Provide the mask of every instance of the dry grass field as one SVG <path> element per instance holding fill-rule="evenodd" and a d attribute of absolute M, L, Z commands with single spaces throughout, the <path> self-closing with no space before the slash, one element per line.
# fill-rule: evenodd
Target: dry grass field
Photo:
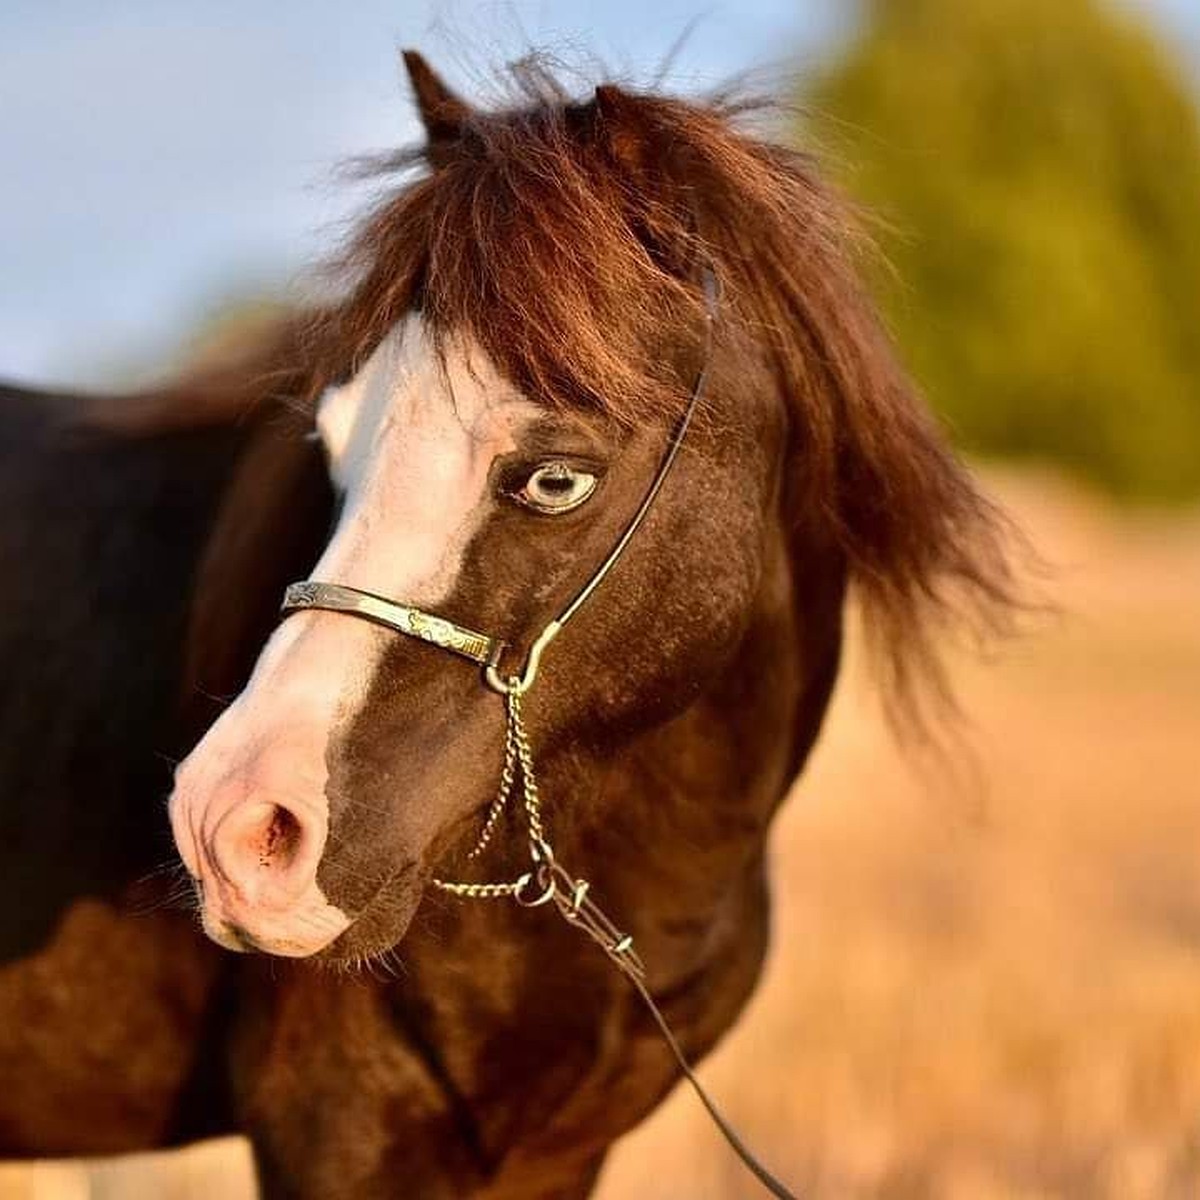
<path fill-rule="evenodd" d="M 706 1064 L 703 1074 L 753 1146 L 809 1200 L 1179 1200 L 1200 1196 L 1200 517 L 1123 514 L 1051 477 L 1005 476 L 996 485 L 1056 572 L 1049 589 L 1062 611 L 983 662 L 963 656 L 955 671 L 973 726 L 949 762 L 896 751 L 854 654 L 819 750 L 778 825 L 773 844 L 777 921 L 774 951 L 764 984 L 738 1028 Z M 728 1153 L 690 1095 L 680 1092 L 615 1153 L 600 1190 L 601 1200 L 748 1200 L 761 1194 Z M 0 1200 L 125 1200 L 148 1197 L 242 1200 L 251 1194 L 245 1149 L 236 1144 L 96 1166 L 52 1164 L 0 1169 Z"/>

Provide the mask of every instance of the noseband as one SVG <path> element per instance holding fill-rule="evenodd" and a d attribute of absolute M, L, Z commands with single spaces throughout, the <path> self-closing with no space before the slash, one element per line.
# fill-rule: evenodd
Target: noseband
<path fill-rule="evenodd" d="M 509 882 L 483 883 L 432 879 L 437 888 L 459 897 L 475 899 L 511 898 L 525 907 L 538 907 L 553 902 L 563 917 L 594 940 L 640 993 L 683 1071 L 715 1123 L 747 1167 L 771 1193 L 782 1200 L 796 1200 L 792 1193 L 758 1162 L 704 1090 L 648 988 L 645 965 L 634 948 L 632 937 L 618 928 L 589 896 L 589 882 L 570 873 L 556 860 L 543 821 L 532 750 L 522 718 L 520 701 L 536 681 L 543 653 L 612 571 L 646 518 L 674 464 L 702 396 L 710 363 L 719 292 L 715 274 L 707 266 L 702 273 L 705 308 L 702 361 L 686 404 L 673 429 L 668 445 L 644 497 L 610 552 L 556 618 L 549 621 L 531 643 L 521 672 L 505 675 L 501 667 L 507 643 L 421 609 L 342 584 L 309 580 L 288 585 L 281 607 L 282 615 L 308 610 L 331 611 L 355 616 L 454 653 L 481 666 L 484 684 L 504 698 L 507 716 L 504 760 L 499 787 L 467 860 L 477 859 L 487 847 L 520 779 L 532 868 Z"/>

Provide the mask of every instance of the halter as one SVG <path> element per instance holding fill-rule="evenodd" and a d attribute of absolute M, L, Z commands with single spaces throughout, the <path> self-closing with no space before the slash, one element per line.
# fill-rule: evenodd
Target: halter
<path fill-rule="evenodd" d="M 587 933 L 638 990 L 683 1071 L 716 1125 L 751 1172 L 779 1200 L 796 1200 L 792 1193 L 757 1161 L 707 1095 L 648 988 L 645 965 L 634 948 L 632 935 L 622 932 L 589 896 L 590 883 L 566 870 L 555 857 L 543 819 L 532 749 L 522 718 L 521 701 L 536 679 L 544 652 L 612 570 L 643 523 L 671 471 L 705 389 L 720 291 L 713 271 L 706 266 L 702 274 L 705 309 L 702 361 L 686 404 L 673 429 L 668 445 L 644 497 L 610 552 L 556 618 L 549 621 L 531 643 L 521 672 L 505 675 L 501 669 L 507 643 L 421 609 L 346 585 L 309 580 L 287 586 L 281 608 L 282 615 L 308 610 L 325 610 L 355 616 L 440 648 L 478 664 L 486 686 L 503 697 L 506 711 L 505 752 L 499 787 L 467 860 L 477 860 L 488 847 L 519 779 L 532 868 L 513 880 L 502 882 L 463 882 L 433 878 L 433 885 L 447 893 L 470 899 L 510 898 L 527 908 L 553 903 L 566 921 Z"/>

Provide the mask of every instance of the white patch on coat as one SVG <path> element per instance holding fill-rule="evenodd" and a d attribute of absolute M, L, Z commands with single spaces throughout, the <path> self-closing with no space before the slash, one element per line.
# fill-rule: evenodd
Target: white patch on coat
<path fill-rule="evenodd" d="M 316 865 L 328 834 L 326 745 L 332 732 L 360 711 L 381 658 L 395 634 L 341 614 L 311 611 L 290 615 L 269 638 L 246 687 L 180 767 L 170 807 L 176 842 L 190 872 L 203 880 L 206 925 L 219 940 L 222 921 L 269 934 L 260 943 L 278 953 L 311 953 L 332 941 L 352 919 L 324 898 L 316 879 Z M 343 505 L 337 527 L 311 578 L 353 586 L 435 611 L 455 585 L 467 545 L 491 508 L 490 471 L 497 456 L 514 449 L 518 433 L 539 411 L 501 378 L 484 354 L 463 339 L 450 339 L 443 362 L 422 319 L 413 314 L 392 331 L 351 382 L 328 393 L 319 406 L 318 427 Z M 256 888 L 221 871 L 213 860 L 220 827 L 239 807 L 272 799 L 303 814 L 314 854 L 305 888 Z"/>

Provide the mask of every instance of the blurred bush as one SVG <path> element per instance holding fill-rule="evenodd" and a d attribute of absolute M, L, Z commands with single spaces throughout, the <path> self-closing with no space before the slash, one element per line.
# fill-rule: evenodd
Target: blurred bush
<path fill-rule="evenodd" d="M 878 280 L 889 317 L 910 364 L 967 449 L 987 454 L 1060 460 L 1121 495 L 1170 499 L 1200 495 L 1200 130 L 1193 98 L 1179 64 L 1133 17 L 1087 0 L 875 0 L 867 5 L 861 34 L 831 65 L 802 83 L 808 138 L 815 136 L 844 164 L 843 185 L 883 219 L 877 235 L 891 269 Z"/>

